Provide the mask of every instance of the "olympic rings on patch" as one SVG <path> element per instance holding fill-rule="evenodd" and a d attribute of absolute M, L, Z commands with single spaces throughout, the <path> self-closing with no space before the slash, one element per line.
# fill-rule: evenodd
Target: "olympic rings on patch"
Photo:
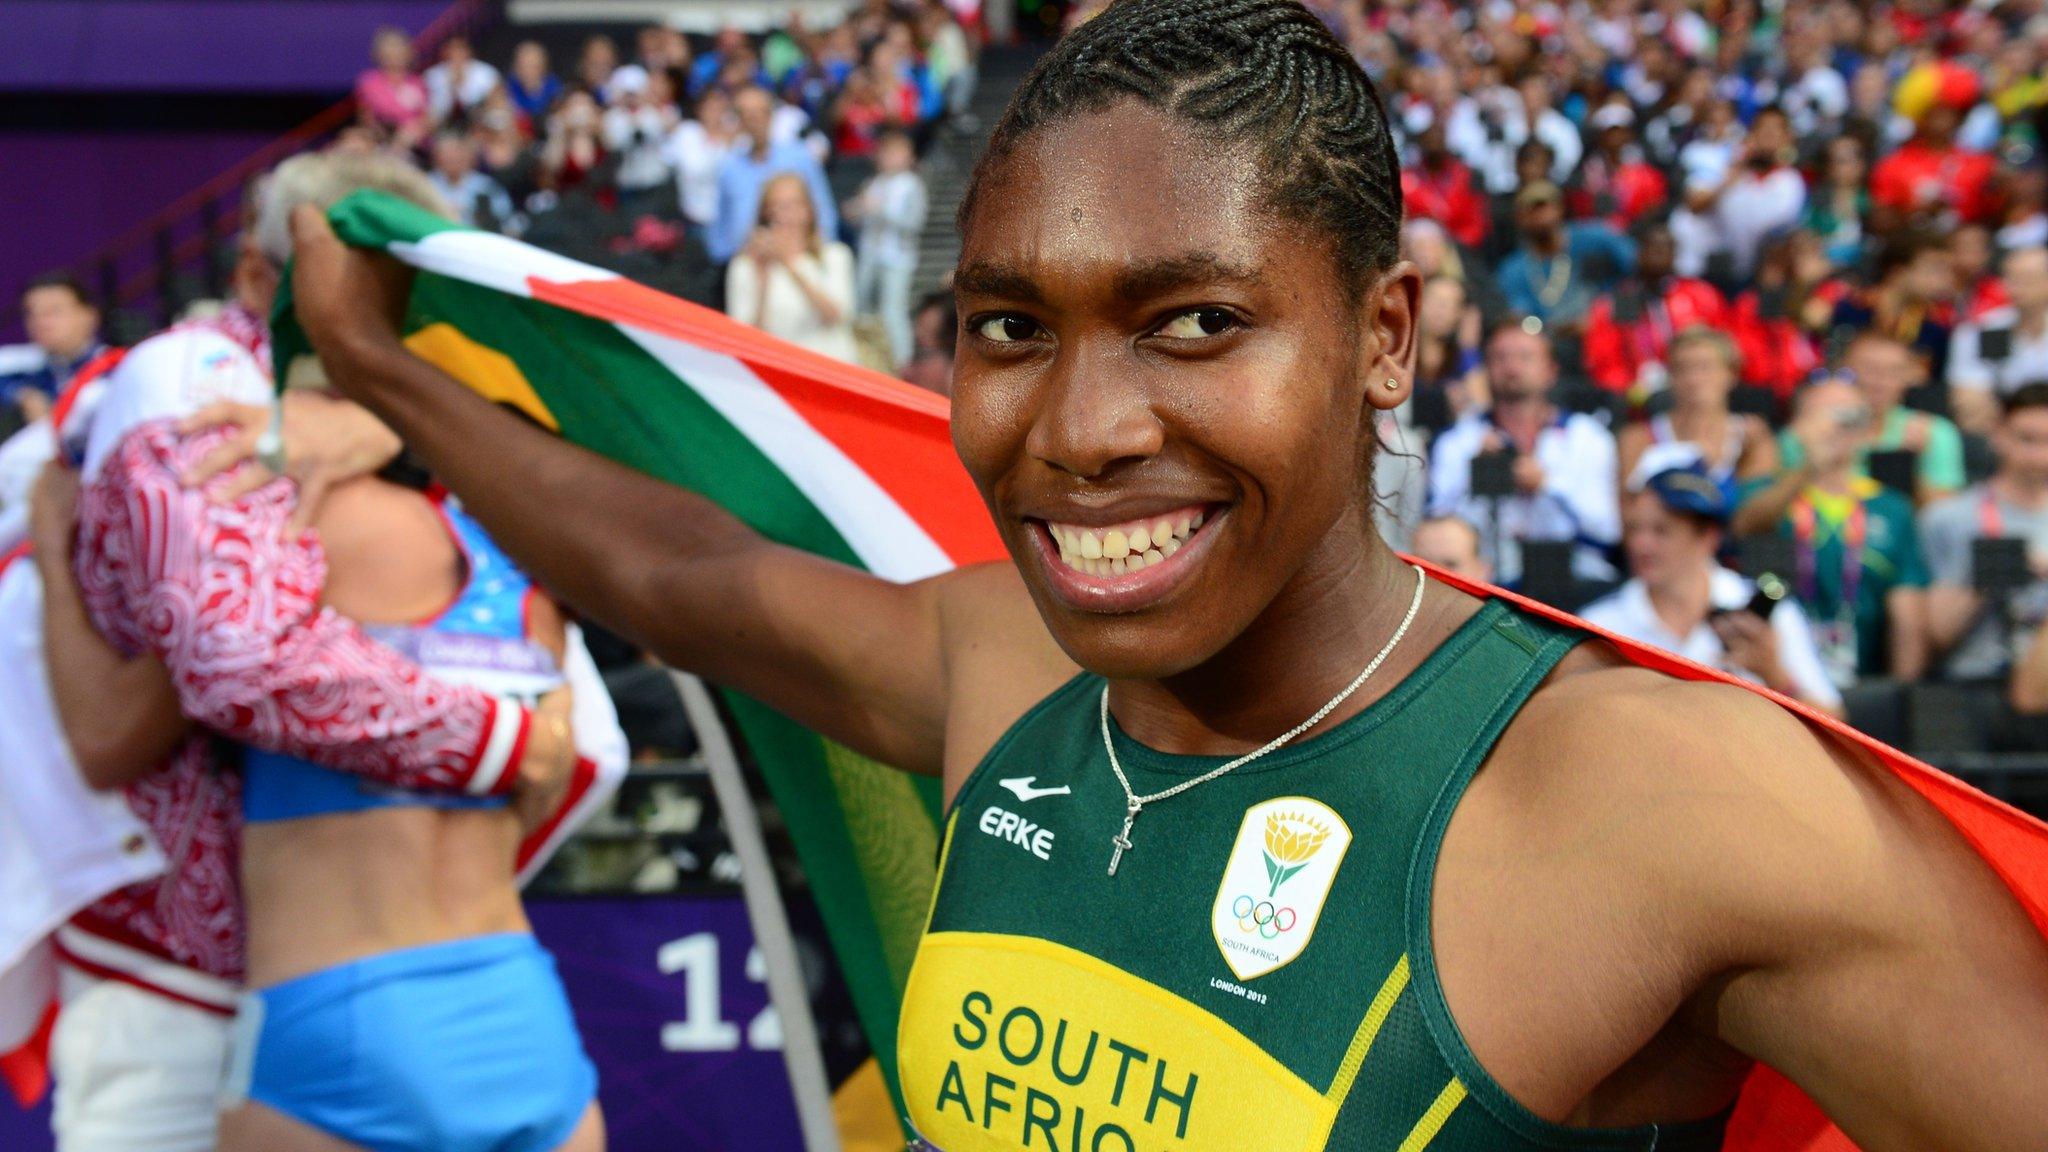
<path fill-rule="evenodd" d="M 1256 900 L 1252 896 L 1242 894 L 1233 901 L 1232 914 L 1238 919 L 1240 930 L 1248 934 L 1255 933 L 1269 941 L 1291 930 L 1298 923 L 1298 914 L 1290 907 L 1277 906 L 1270 901 Z"/>

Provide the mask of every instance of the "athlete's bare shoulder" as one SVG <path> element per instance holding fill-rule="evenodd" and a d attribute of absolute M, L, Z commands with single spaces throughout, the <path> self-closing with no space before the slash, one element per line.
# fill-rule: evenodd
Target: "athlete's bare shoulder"
<path fill-rule="evenodd" d="M 1936 850 L 1946 850 L 1945 825 L 1908 787 L 1880 766 L 1766 697 L 1726 683 L 1686 681 L 1629 664 L 1605 644 L 1588 644 L 1532 698 L 1508 729 L 1487 768 L 1493 790 L 1530 802 L 1545 818 L 1581 823 L 1597 812 L 1631 834 L 1614 836 L 1615 866 L 1638 868 L 1673 885 L 1710 916 L 1754 902 L 1807 925 L 1841 907 L 1836 894 L 1815 891 L 1814 879 L 1850 870 L 1888 838 L 1940 841 Z M 1720 921 L 1711 933 L 1723 943 L 1735 938 Z M 1729 903 L 1698 903 L 1721 888 Z"/>
<path fill-rule="evenodd" d="M 965 567 L 935 579 L 942 650 L 949 695 L 944 772 L 949 795 L 1009 727 L 1031 707 L 1075 675 L 1079 668 L 1052 639 L 1017 568 L 1007 562 L 992 562 Z"/>
<path fill-rule="evenodd" d="M 2015 1069 L 2048 1063 L 2048 948 L 2006 888 L 1940 813 L 1876 759 L 1746 688 L 1684 681 L 1628 665 L 1604 646 L 1591 646 L 1536 694 L 1508 729 L 1469 797 L 1489 835 L 1528 838 L 1522 859 L 1570 873 L 1569 883 L 1610 893 L 1690 992 L 1673 1010 L 1696 1030 L 1792 1075 L 1865 1147 L 2037 1148 L 2048 1135 L 2048 1100 L 2019 1101 L 2026 1077 Z M 1901 1072 L 1934 1069 L 1937 1086 Z"/>

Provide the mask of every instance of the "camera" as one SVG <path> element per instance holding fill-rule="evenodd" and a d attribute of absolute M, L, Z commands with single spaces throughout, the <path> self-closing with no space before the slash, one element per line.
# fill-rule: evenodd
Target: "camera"
<path fill-rule="evenodd" d="M 1515 495 L 1514 468 L 1515 453 L 1510 449 L 1497 449 L 1478 454 L 1472 458 L 1470 476 L 1470 491 L 1473 496 L 1484 498 L 1505 498 Z"/>

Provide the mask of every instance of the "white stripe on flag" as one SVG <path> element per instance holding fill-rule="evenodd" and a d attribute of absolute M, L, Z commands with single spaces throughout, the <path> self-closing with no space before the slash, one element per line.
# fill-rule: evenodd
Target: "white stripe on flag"
<path fill-rule="evenodd" d="M 740 360 L 623 324 L 618 328 L 698 393 L 757 447 L 837 529 L 869 571 L 888 580 L 907 582 L 949 571 L 955 564 L 917 522 L 865 472 Z"/>
<path fill-rule="evenodd" d="M 452 230 L 429 235 L 417 243 L 398 241 L 388 246 L 391 255 L 420 269 L 524 298 L 530 298 L 529 277 L 560 283 L 619 279 L 617 274 L 493 233 L 465 230 Z"/>

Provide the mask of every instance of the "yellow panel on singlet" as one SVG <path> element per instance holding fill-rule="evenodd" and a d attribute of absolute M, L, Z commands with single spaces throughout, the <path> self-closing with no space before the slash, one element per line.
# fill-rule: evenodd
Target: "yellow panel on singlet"
<path fill-rule="evenodd" d="M 1322 1148 L 1337 1106 L 1235 1029 L 1185 1000 L 1084 953 L 1044 940 L 970 932 L 939 932 L 925 940 L 907 996 L 919 1003 L 953 1006 L 946 1031 L 903 1035 L 900 1046 L 906 1098 L 937 1105 L 917 1110 L 921 1136 L 946 1152 L 1005 1152 L 1020 1148 L 1174 1149 L 1178 1152 L 1245 1152 L 1248 1118 L 1255 1117 L 1260 1152 L 1291 1152 Z"/>

